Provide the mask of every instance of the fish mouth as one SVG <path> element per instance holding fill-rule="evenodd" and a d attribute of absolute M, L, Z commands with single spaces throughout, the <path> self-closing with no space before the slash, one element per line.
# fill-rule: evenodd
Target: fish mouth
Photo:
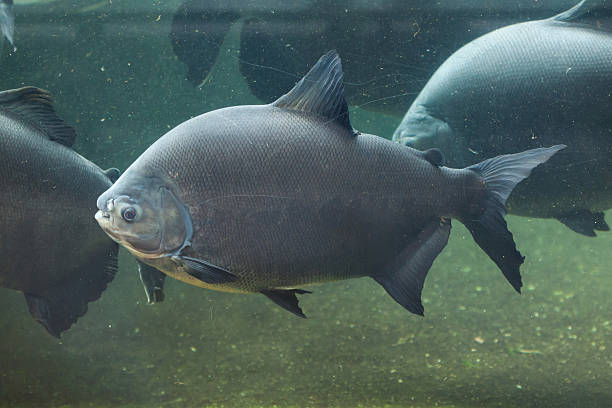
<path fill-rule="evenodd" d="M 96 220 L 103 218 L 110 218 L 110 214 L 109 213 L 105 211 L 99 210 L 95 215 Z"/>
<path fill-rule="evenodd" d="M 401 136 L 399 140 L 400 143 L 406 146 L 411 147 L 418 145 L 419 139 L 417 136 Z"/>
<path fill-rule="evenodd" d="M 102 210 L 96 212 L 94 217 L 104 232 L 115 241 L 122 244 L 122 241 L 117 234 L 113 231 L 112 224 L 112 218 L 109 212 Z"/>
<path fill-rule="evenodd" d="M 98 198 L 96 205 L 97 204 L 98 209 L 102 212 L 106 214 L 105 217 L 107 218 L 111 217 L 109 213 L 113 211 L 115 199 L 111 198 L 105 199 L 103 195 Z M 96 213 L 96 217 L 97 219 L 97 215 Z"/>
<path fill-rule="evenodd" d="M 105 221 L 110 219 L 110 214 L 102 210 L 98 210 L 94 216 L 94 217 L 99 224 L 105 223 L 107 222 Z"/>
<path fill-rule="evenodd" d="M 392 136 L 392 140 L 396 142 L 409 147 L 415 148 L 424 136 L 420 136 L 414 132 L 406 129 L 397 129 Z"/>

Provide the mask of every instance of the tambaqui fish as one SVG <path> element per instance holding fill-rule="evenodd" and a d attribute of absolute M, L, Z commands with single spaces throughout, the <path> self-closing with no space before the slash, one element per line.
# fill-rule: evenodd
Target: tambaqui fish
<path fill-rule="evenodd" d="M 303 316 L 295 294 L 303 293 L 301 285 L 365 276 L 373 277 L 398 302 L 413 313 L 423 314 L 420 293 L 428 270 L 450 235 L 451 217 L 459 219 L 469 228 L 478 244 L 490 255 L 517 291 L 521 286 L 519 267 L 523 261 L 504 222 L 504 202 L 516 184 L 526 177 L 532 169 L 549 158 L 564 146 L 538 149 L 491 159 L 465 169 L 444 168 L 442 155 L 437 149 L 421 152 L 379 137 L 360 133 L 351 126 L 343 89 L 343 74 L 338 54 L 329 51 L 290 92 L 270 105 L 238 106 L 213 111 L 184 122 L 160 138 L 139 157 L 111 188 L 98 197 L 96 218 L 105 232 L 150 267 L 141 269 L 146 274 L 157 270 L 193 285 L 230 292 L 262 293 L 290 312 Z M 142 282 L 159 282 L 159 274 Z"/>
<path fill-rule="evenodd" d="M 422 150 L 434 147 L 442 148 L 450 165 L 461 167 L 510 150 L 517 151 L 563 143 L 570 147 L 542 166 L 509 197 L 508 208 L 511 214 L 557 219 L 576 232 L 591 236 L 598 230 L 609 230 L 602 212 L 612 207 L 612 127 L 610 119 L 612 104 L 612 6 L 601 7 L 602 0 L 584 0 L 573 8 L 552 18 L 507 26 L 476 39 L 457 51 L 442 64 L 422 90 L 395 131 L 394 140 Z"/>
<path fill-rule="evenodd" d="M 118 169 L 103 170 L 71 149 L 75 136 L 74 130 L 56 115 L 48 92 L 32 86 L 0 92 L 0 241 L 0 287 L 14 289 L 24 293 L 31 314 L 56 338 L 86 312 L 88 303 L 98 298 L 116 273 L 118 245 L 101 232 L 91 217 L 96 197 L 108 188 L 118 176 Z"/>

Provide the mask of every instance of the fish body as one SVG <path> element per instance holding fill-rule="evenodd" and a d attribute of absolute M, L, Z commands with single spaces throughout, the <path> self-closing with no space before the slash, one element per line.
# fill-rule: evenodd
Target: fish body
<path fill-rule="evenodd" d="M 97 219 L 104 230 L 143 262 L 187 283 L 221 291 L 262 293 L 283 307 L 303 317 L 294 294 L 306 292 L 295 288 L 315 283 L 365 276 L 374 277 L 399 302 L 413 312 L 422 314 L 420 288 L 431 263 L 447 242 L 451 216 L 469 223 L 482 215 L 490 193 L 480 169 L 452 169 L 442 166 L 442 157 L 437 150 L 421 152 L 373 135 L 361 134 L 351 127 L 342 90 L 342 71 L 338 56 L 331 51 L 287 94 L 271 105 L 239 106 L 213 111 L 184 122 L 159 139 L 131 165 L 113 187 L 99 197 Z M 505 241 L 489 251 L 507 257 L 499 263 L 517 290 L 521 287 L 518 271 L 522 258 L 504 231 Z M 521 174 L 551 156 L 558 148 L 538 151 Z"/>
<path fill-rule="evenodd" d="M 354 138 L 348 129 L 319 117 L 287 111 L 273 106 L 259 105 L 227 108 L 205 114 L 185 122 L 167 134 L 150 148 L 118 183 L 117 192 L 135 177 L 155 176 L 161 185 L 167 186 L 189 212 L 193 225 L 192 244 L 184 249 L 184 254 L 208 260 L 238 274 L 239 280 L 218 285 L 206 284 L 184 273 L 174 275 L 196 285 L 231 291 L 257 292 L 268 287 L 285 287 L 369 275 L 376 272 L 386 260 L 394 258 L 434 215 L 456 215 L 466 200 L 463 183 L 478 183 L 476 175 L 469 171 L 435 167 L 425 160 L 421 152 L 392 144 L 380 137 L 362 134 Z M 248 127 L 236 128 L 236 123 L 249 123 Z"/>
<path fill-rule="evenodd" d="M 113 184 L 109 178 L 114 172 L 105 173 L 97 166 L 76 153 L 69 147 L 74 139 L 74 131 L 53 113 L 49 93 L 36 88 L 28 87 L 0 93 L 0 185 L 3 192 L 0 196 L 0 286 L 20 291 L 25 294 L 32 315 L 44 325 L 51 334 L 58 336 L 86 311 L 88 302 L 97 299 L 113 277 L 116 269 L 117 245 L 102 233 L 91 219 L 92 204 L 97 196 Z"/>
<path fill-rule="evenodd" d="M 426 84 L 404 117 L 392 139 L 419 149 L 441 147 L 451 165 L 466 166 L 509 150 L 516 151 L 561 143 L 570 147 L 539 168 L 525 183 L 519 186 L 508 202 L 509 211 L 514 214 L 536 217 L 556 218 L 578 232 L 594 236 L 594 230 L 607 230 L 602 211 L 612 207 L 612 132 L 609 112 L 612 107 L 612 36 L 609 30 L 610 10 L 595 7 L 599 2 L 583 1 L 574 8 L 552 18 L 508 26 L 489 33 L 465 45 L 443 63 Z"/>

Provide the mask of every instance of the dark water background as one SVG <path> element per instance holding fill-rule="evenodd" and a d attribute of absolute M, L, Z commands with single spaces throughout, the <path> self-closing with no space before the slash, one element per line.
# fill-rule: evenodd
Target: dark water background
<path fill-rule="evenodd" d="M 31 319 L 21 293 L 0 288 L 0 407 L 197 407 L 201 406 L 256 407 L 607 407 L 612 406 L 612 276 L 610 272 L 612 233 L 603 233 L 595 239 L 577 235 L 555 221 L 508 216 L 509 226 L 526 261 L 523 267 L 524 295 L 517 295 L 459 222 L 455 222 L 449 244 L 433 265 L 423 291 L 426 318 L 417 317 L 402 309 L 370 278 L 320 285 L 300 302 L 309 319 L 297 319 L 259 295 L 237 295 L 208 291 L 168 279 L 165 302 L 148 307 L 132 257 L 122 251 L 119 273 L 104 294 L 59 342 Z M 36 84 L 53 92 L 60 115 L 78 130 L 75 150 L 104 168 L 114 166 L 124 169 L 161 134 L 190 117 L 218 107 L 258 102 L 237 71 L 237 29 L 231 31 L 207 84 L 195 89 L 185 78 L 186 69 L 172 51 L 168 35 L 177 1 L 63 1 L 27 6 L 15 5 L 17 54 L 9 55 L 5 45 L 0 62 L 0 89 Z M 400 119 L 355 108 L 351 119 L 357 129 L 389 137 Z"/>

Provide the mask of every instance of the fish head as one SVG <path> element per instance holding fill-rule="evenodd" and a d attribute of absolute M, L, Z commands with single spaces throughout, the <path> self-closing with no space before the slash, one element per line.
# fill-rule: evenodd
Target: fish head
<path fill-rule="evenodd" d="M 420 150 L 423 150 L 436 147 L 442 149 L 452 143 L 454 138 L 453 131 L 448 123 L 431 115 L 423 106 L 417 105 L 413 105 L 408 111 L 395 131 L 392 140 L 404 145 Z"/>
<path fill-rule="evenodd" d="M 97 201 L 98 212 L 94 215 L 102 229 L 115 241 L 122 245 L 136 256 L 140 258 L 156 258 L 179 253 L 184 247 L 189 245 L 192 233 L 192 225 L 188 211 L 173 192 L 170 185 L 155 177 L 131 177 L 130 171 L 127 172 L 110 188 L 99 197 Z"/>

